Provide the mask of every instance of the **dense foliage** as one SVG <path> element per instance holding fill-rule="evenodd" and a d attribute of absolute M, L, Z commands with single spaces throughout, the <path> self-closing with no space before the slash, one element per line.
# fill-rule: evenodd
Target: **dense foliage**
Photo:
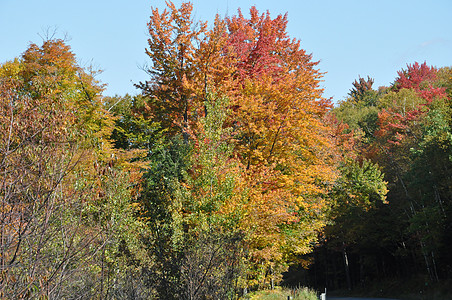
<path fill-rule="evenodd" d="M 133 218 L 133 194 L 129 186 L 134 174 L 132 165 L 128 163 L 129 157 L 111 146 L 109 138 L 114 126 L 114 119 L 103 107 L 101 94 L 102 88 L 94 78 L 94 74 L 79 67 L 69 47 L 62 40 L 47 40 L 40 47 L 32 43 L 20 58 L 2 64 L 0 68 L 0 93 L 1 97 L 0 116 L 0 193 L 1 199 L 0 222 L 0 262 L 1 266 L 0 285 L 0 296 L 13 299 L 46 297 L 55 299 L 77 294 L 85 298 L 118 294 L 128 285 L 124 272 L 130 268 L 124 263 L 119 245 L 124 243 L 132 252 L 141 248 L 133 236 L 140 231 L 140 222 Z M 112 274 L 119 275 L 112 279 Z"/>
<path fill-rule="evenodd" d="M 249 20 L 239 12 L 237 16 L 224 19 L 217 17 L 210 30 L 206 23 L 193 21 L 191 4 L 185 3 L 179 8 L 168 2 L 168 8 L 161 12 L 154 8 L 148 27 L 150 36 L 148 54 L 152 63 L 148 71 L 150 79 L 137 85 L 143 92 L 133 111 L 133 122 L 142 124 L 150 134 L 149 139 L 159 138 L 159 142 L 146 145 L 151 161 L 167 161 L 166 155 L 170 155 L 171 174 L 167 174 L 163 165 L 146 172 L 148 194 L 142 194 L 140 200 L 150 223 L 150 251 L 161 264 L 153 271 L 164 273 L 173 270 L 159 285 L 158 292 L 161 297 L 205 298 L 209 295 L 234 298 L 239 288 L 259 288 L 272 285 L 278 280 L 292 258 L 309 252 L 316 241 L 318 232 L 325 225 L 328 208 L 326 193 L 331 187 L 337 175 L 333 144 L 325 118 L 330 106 L 329 102 L 321 97 L 320 74 L 315 68 L 316 64 L 300 47 L 299 41 L 290 39 L 286 32 L 287 16 L 279 16 L 274 19 L 251 8 Z M 215 266 L 202 262 L 217 260 L 217 256 L 230 260 Z M 223 278 L 219 286 L 207 288 L 208 284 L 202 281 L 211 277 L 210 283 Z M 165 255 L 161 255 L 162 228 L 165 228 Z M 133 143 L 138 138 L 132 138 L 128 147 L 144 147 Z M 123 123 L 123 130 L 127 136 L 134 136 Z M 167 153 L 164 158 L 151 158 L 158 153 Z M 156 216 L 161 223 L 154 228 Z M 192 270 L 197 265 L 202 265 L 201 270 Z M 178 292 L 169 295 L 169 290 Z"/>
<path fill-rule="evenodd" d="M 322 280 L 312 278 L 311 284 L 333 288 L 365 286 L 373 281 L 389 278 L 402 278 L 419 282 L 418 292 L 437 282 L 450 278 L 452 269 L 450 250 L 451 246 L 452 189 L 451 182 L 452 159 L 451 144 L 451 102 L 452 72 L 450 67 L 437 68 L 415 63 L 401 70 L 392 85 L 374 90 L 372 86 L 373 79 L 355 81 L 349 97 L 340 103 L 333 111 L 334 115 L 348 125 L 347 131 L 360 139 L 356 145 L 358 157 L 365 162 L 364 166 L 368 174 L 362 177 L 352 169 L 346 169 L 345 177 L 338 181 L 333 193 L 341 192 L 335 199 L 341 202 L 334 208 L 333 223 L 326 228 L 323 241 L 315 253 L 317 260 L 312 269 L 321 270 Z M 379 165 L 387 183 L 388 192 L 385 203 L 373 201 L 373 206 L 355 206 L 352 201 L 365 201 L 378 193 L 377 181 L 373 180 L 368 184 L 363 179 L 383 177 L 365 165 L 371 163 Z M 349 193 L 354 185 L 366 194 L 357 195 Z M 345 188 L 348 194 L 342 193 Z"/>
<path fill-rule="evenodd" d="M 436 282 L 452 276 L 451 237 L 452 120 L 451 116 L 452 70 L 416 63 L 399 72 L 392 86 L 373 90 L 373 78 L 355 80 L 348 98 L 334 108 L 319 86 L 322 76 L 311 56 L 301 48 L 300 41 L 287 36 L 287 15 L 274 18 L 251 7 L 248 18 L 240 11 L 232 17 L 216 17 L 212 25 L 193 19 L 191 3 L 183 3 L 179 8 L 169 1 L 165 10 L 152 9 L 148 25 L 149 37 L 146 52 L 150 60 L 146 80 L 136 84 L 140 94 L 104 98 L 102 84 L 95 79 L 96 71 L 79 66 L 69 46 L 60 39 L 44 40 L 41 46 L 32 43 L 19 58 L 0 64 L 0 297 L 58 299 L 238 299 L 249 291 L 275 287 L 287 270 L 285 282 L 299 285 L 300 280 L 291 278 L 301 266 L 306 284 L 331 288 L 351 287 L 387 276 L 425 275 L 426 282 Z"/>

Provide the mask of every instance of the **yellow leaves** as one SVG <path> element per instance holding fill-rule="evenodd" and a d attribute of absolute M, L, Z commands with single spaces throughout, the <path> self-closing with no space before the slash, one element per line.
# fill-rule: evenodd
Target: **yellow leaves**
<path fill-rule="evenodd" d="M 161 13 L 154 8 L 149 25 L 150 38 L 148 54 L 153 62 L 151 86 L 142 83 L 143 92 L 149 96 L 149 109 L 155 121 L 159 121 L 164 129 L 179 129 L 167 131 L 172 135 L 182 131 L 186 140 L 193 139 L 196 152 L 191 159 L 197 163 L 190 172 L 194 182 L 180 180 L 181 199 L 190 199 L 179 206 L 180 220 L 193 214 L 192 222 L 202 223 L 202 218 L 230 219 L 237 214 L 241 230 L 248 234 L 247 242 L 256 260 L 282 264 L 288 253 L 307 253 L 318 232 L 322 228 L 328 203 L 322 197 L 336 177 L 335 166 L 331 162 L 333 144 L 328 126 L 324 124 L 323 116 L 329 111 L 330 103 L 321 97 L 322 89 L 318 86 L 322 75 L 315 67 L 317 63 L 301 49 L 299 41 L 289 39 L 286 31 L 287 17 L 282 15 L 272 19 L 269 14 L 259 14 L 256 8 L 251 8 L 249 20 L 239 11 L 238 15 L 223 20 L 217 15 L 213 28 L 208 31 L 203 23 L 196 29 L 191 15 L 193 7 L 189 3 L 177 8 L 172 2 L 167 2 L 168 9 Z M 215 142 L 219 136 L 207 133 L 206 121 L 211 115 L 206 100 L 217 103 L 218 99 L 208 99 L 209 91 L 228 97 L 230 101 L 221 113 L 228 115 L 221 128 L 222 142 Z M 221 157 L 213 153 L 223 141 L 234 147 L 233 153 Z M 228 174 L 234 174 L 234 188 L 227 186 Z M 229 164 L 231 158 L 241 160 L 238 164 Z"/>
<path fill-rule="evenodd" d="M 0 78 L 7 78 L 11 80 L 17 79 L 19 75 L 23 68 L 22 64 L 20 64 L 19 60 L 20 59 L 16 58 L 14 60 L 3 63 L 0 68 Z"/>

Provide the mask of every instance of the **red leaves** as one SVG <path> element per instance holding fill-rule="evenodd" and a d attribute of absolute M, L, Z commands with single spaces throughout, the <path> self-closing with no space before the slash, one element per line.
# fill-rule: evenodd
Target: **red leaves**
<path fill-rule="evenodd" d="M 237 65 L 239 78 L 243 79 L 249 77 L 259 77 L 263 75 L 276 76 L 282 72 L 284 63 L 280 53 L 282 49 L 286 46 L 289 40 L 286 33 L 287 19 L 287 15 L 278 17 L 272 20 L 269 13 L 259 15 L 257 8 L 253 7 L 250 10 L 251 19 L 245 19 L 239 10 L 239 15 L 227 19 L 228 28 L 230 33 L 230 37 L 228 43 L 228 48 L 237 59 Z"/>
<path fill-rule="evenodd" d="M 393 99 L 394 103 L 386 103 L 387 107 L 379 113 L 379 119 L 378 123 L 380 128 L 375 134 L 378 137 L 385 138 L 388 144 L 384 147 L 390 148 L 392 146 L 399 146 L 404 142 L 406 138 L 416 139 L 416 133 L 419 122 L 422 118 L 429 110 L 430 105 L 434 99 L 440 99 L 447 96 L 445 88 L 437 86 L 437 76 L 438 72 L 436 68 L 427 66 L 427 63 L 420 64 L 416 62 L 412 65 L 407 65 L 407 69 L 398 72 L 399 77 L 396 80 L 393 87 L 396 93 L 388 93 L 385 97 Z"/>
<path fill-rule="evenodd" d="M 398 71 L 399 76 L 396 80 L 395 86 L 397 90 L 403 89 L 404 88 L 408 89 L 413 88 L 419 91 L 421 83 L 428 82 L 432 82 L 436 79 L 436 75 L 437 71 L 436 68 L 427 66 L 425 61 L 421 66 L 417 61 L 412 65 L 407 64 L 407 70 Z"/>
<path fill-rule="evenodd" d="M 423 98 L 429 103 L 435 98 L 442 98 L 446 96 L 445 88 L 434 87 L 433 85 L 437 77 L 438 72 L 436 68 L 427 66 L 426 62 L 420 65 L 417 61 L 412 65 L 407 65 L 407 70 L 398 71 L 399 76 L 396 80 L 394 86 L 396 91 L 403 89 L 413 89 Z"/>

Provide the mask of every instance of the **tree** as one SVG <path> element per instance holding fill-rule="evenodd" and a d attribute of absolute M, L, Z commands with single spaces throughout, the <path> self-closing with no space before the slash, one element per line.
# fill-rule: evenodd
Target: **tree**
<path fill-rule="evenodd" d="M 201 118 L 197 132 L 191 136 L 189 144 L 184 143 L 180 134 L 168 141 L 162 140 L 163 144 L 154 144 L 154 148 L 150 149 L 150 169 L 144 176 L 145 180 L 144 189 L 140 200 L 144 209 L 144 216 L 148 221 L 149 234 L 146 238 L 148 252 L 156 263 L 148 273 L 153 287 L 157 290 L 159 297 L 170 299 L 174 298 L 201 299 L 207 297 L 235 298 L 238 283 L 243 274 L 244 234 L 240 226 L 242 215 L 242 194 L 238 176 L 240 169 L 236 160 L 231 154 L 232 148 L 228 142 L 231 129 L 223 128 L 227 112 L 227 98 L 209 96 L 206 106 L 208 115 Z"/>
<path fill-rule="evenodd" d="M 311 61 L 311 56 L 301 49 L 299 40 L 289 38 L 286 31 L 287 16 L 278 16 L 273 20 L 269 13 L 261 14 L 254 7 L 250 9 L 250 19 L 245 18 L 239 10 L 238 15 L 227 19 L 229 34 L 229 53 L 236 58 L 236 83 L 232 121 L 236 126 L 237 153 L 246 167 L 248 184 L 250 188 L 249 213 L 250 218 L 248 222 L 259 228 L 252 237 L 253 260 L 256 266 L 265 266 L 260 272 L 264 274 L 278 273 L 277 268 L 282 267 L 287 256 L 308 252 L 311 244 L 315 239 L 315 232 L 322 227 L 322 214 L 326 204 L 321 196 L 327 185 L 318 184 L 332 182 L 335 175 L 325 153 L 330 141 L 327 134 L 328 129 L 322 118 L 329 108 L 328 101 L 321 98 L 321 90 L 318 86 L 321 75 L 315 68 L 317 63 Z M 268 280 L 272 275 L 263 277 Z M 265 281 L 257 280 L 261 285 Z"/>
<path fill-rule="evenodd" d="M 183 3 L 178 10 L 172 2 L 166 2 L 169 10 L 165 10 L 160 14 L 157 8 L 153 8 L 151 19 L 148 26 L 150 36 L 148 40 L 149 48 L 145 50 L 152 62 L 152 67 L 147 70 L 150 76 L 150 80 L 137 85 L 142 91 L 143 95 L 147 97 L 146 108 L 153 120 L 158 123 L 172 135 L 183 132 L 186 143 L 188 138 L 186 131 L 192 122 L 196 121 L 193 114 L 200 103 L 195 103 L 184 84 L 184 81 L 192 79 L 195 72 L 196 46 L 201 40 L 206 31 L 206 23 L 195 23 L 190 15 L 193 8 L 191 3 Z"/>
<path fill-rule="evenodd" d="M 348 289 L 351 289 L 351 280 L 349 260 L 347 250 L 352 245 L 364 239 L 362 235 L 365 231 L 364 221 L 369 215 L 365 213 L 378 206 L 378 202 L 384 202 L 386 197 L 387 191 L 386 182 L 383 181 L 383 175 L 377 166 L 368 161 L 357 162 L 352 160 L 345 160 L 341 168 L 341 177 L 336 183 L 331 196 L 335 201 L 332 207 L 332 218 L 334 223 L 326 228 L 328 247 L 334 247 L 342 252 Z"/>
<path fill-rule="evenodd" d="M 241 173 L 248 196 L 243 207 L 241 227 L 247 234 L 247 243 L 251 250 L 250 263 L 261 268 L 259 272 L 276 274 L 283 269 L 289 256 L 310 251 L 311 245 L 316 239 L 316 232 L 324 226 L 327 202 L 323 195 L 335 178 L 334 168 L 330 163 L 330 129 L 323 118 L 330 108 L 329 101 L 321 97 L 322 90 L 318 87 L 322 74 L 315 68 L 317 64 L 301 47 L 298 40 L 289 38 L 286 31 L 287 16 L 279 16 L 272 20 L 269 13 L 261 15 L 253 6 L 250 19 L 245 18 L 240 11 L 237 16 L 223 19 L 217 16 L 212 29 L 207 30 L 207 23 L 193 21 L 191 14 L 192 8 L 191 4 L 184 4 L 178 9 L 171 3 L 167 3 L 168 9 L 161 13 L 154 8 L 149 25 L 150 34 L 148 55 L 152 58 L 153 65 L 149 70 L 151 80 L 138 86 L 143 90 L 144 101 L 143 118 L 159 123 L 165 135 L 175 137 L 177 132 L 181 133 L 185 144 L 202 145 L 198 138 L 204 134 L 203 119 L 209 117 L 209 93 L 229 98 L 228 114 L 223 124 L 224 128 L 230 128 L 228 143 L 234 145 L 233 156 L 240 160 Z M 194 181 L 179 178 L 179 184 L 188 186 L 189 191 L 198 191 Z M 194 202 L 184 202 L 182 208 L 192 211 Z M 182 160 L 196 159 L 191 154 Z M 264 281 L 268 281 L 271 276 L 264 276 Z M 208 169 L 219 171 L 215 166 Z M 214 98 L 214 103 L 221 98 Z"/>
<path fill-rule="evenodd" d="M 399 72 L 393 86 L 379 90 L 373 104 L 357 103 L 353 97 L 342 102 L 333 112 L 351 127 L 345 132 L 366 138 L 357 144 L 359 151 L 354 159 L 359 160 L 369 159 L 380 167 L 387 185 L 387 201 L 365 209 L 353 205 L 343 205 L 345 216 L 336 215 L 334 219 L 335 223 L 327 227 L 323 244 L 314 254 L 321 260 L 315 264 L 315 269 L 323 268 L 328 286 L 350 286 L 362 284 L 369 280 L 391 276 L 412 279 L 421 276 L 427 283 L 439 281 L 445 273 L 444 266 L 450 265 L 450 256 L 444 254 L 444 248 L 449 246 L 447 230 L 449 198 L 445 182 L 449 175 L 449 159 L 448 134 L 450 126 L 450 101 L 447 97 L 450 80 L 447 68 L 438 69 L 416 63 Z M 341 273 L 344 278 L 349 277 L 349 282 L 337 280 L 337 264 L 343 260 L 348 263 L 348 268 Z M 345 191 L 349 188 L 337 190 L 338 186 L 353 184 L 361 181 L 356 178 L 343 180 L 340 176 L 333 192 Z M 364 81 L 353 83 L 356 91 L 367 88 L 368 84 Z M 346 199 L 335 194 L 334 199 Z M 337 212 L 338 207 L 333 205 L 333 211 Z M 348 203 L 352 203 L 353 197 L 348 199 Z M 339 254 L 345 248 L 346 252 Z M 344 164 L 341 169 L 344 173 Z M 346 254 L 348 259 L 344 260 Z"/>
<path fill-rule="evenodd" d="M 377 104 L 375 103 L 377 96 L 377 91 L 373 90 L 372 87 L 375 79 L 368 77 L 366 81 L 364 78 L 359 77 L 359 83 L 356 79 L 353 83 L 353 87 L 350 91 L 349 96 L 353 99 L 354 103 L 360 106 L 374 106 Z"/>
<path fill-rule="evenodd" d="M 438 70 L 436 68 L 427 66 L 426 62 L 420 65 L 417 61 L 413 65 L 408 65 L 406 70 L 397 71 L 399 76 L 394 83 L 393 88 L 395 91 L 399 91 L 401 89 L 413 89 L 423 98 L 429 103 L 435 98 L 441 98 L 446 96 L 444 87 L 434 86 L 434 84 L 437 79 Z"/>
<path fill-rule="evenodd" d="M 20 298 L 39 297 L 60 298 L 77 293 L 90 297 L 107 295 L 112 282 L 108 280 L 110 275 L 118 272 L 118 265 L 110 269 L 106 267 L 108 258 L 122 239 L 131 241 L 131 231 L 117 231 L 113 228 L 136 228 L 138 224 L 133 221 L 130 203 L 132 199 L 127 186 L 127 173 L 120 154 L 112 149 L 109 139 L 113 122 L 111 116 L 102 108 L 101 95 L 102 87 L 94 78 L 92 73 L 88 73 L 76 64 L 75 56 L 62 40 L 47 40 L 40 47 L 32 43 L 21 57 L 1 65 L 0 70 L 1 121 L 0 130 L 0 194 L 1 200 L 0 225 L 1 277 L 0 294 L 4 297 Z M 124 182 L 113 188 L 111 180 L 119 177 Z"/>

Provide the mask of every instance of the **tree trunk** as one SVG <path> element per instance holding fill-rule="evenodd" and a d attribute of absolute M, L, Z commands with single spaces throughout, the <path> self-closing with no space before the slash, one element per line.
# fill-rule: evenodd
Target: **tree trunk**
<path fill-rule="evenodd" d="M 271 290 L 274 290 L 274 281 L 273 270 L 272 266 L 270 266 L 270 270 L 271 284 Z"/>
<path fill-rule="evenodd" d="M 346 275 L 347 285 L 348 290 L 351 290 L 351 280 L 349 266 L 349 262 L 348 255 L 346 251 L 346 247 L 344 243 L 342 251 L 343 253 L 344 263 L 345 271 Z"/>

